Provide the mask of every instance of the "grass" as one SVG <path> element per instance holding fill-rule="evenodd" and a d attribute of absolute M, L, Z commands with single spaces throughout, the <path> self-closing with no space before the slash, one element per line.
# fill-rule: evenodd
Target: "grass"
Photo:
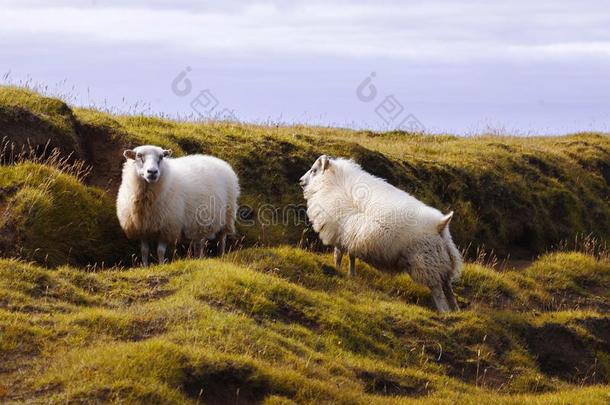
<path fill-rule="evenodd" d="M 0 111 L 4 111 L 1 135 L 18 145 L 28 142 L 40 149 L 48 143 L 96 168 L 86 178 L 87 184 L 103 188 L 113 197 L 119 184 L 123 148 L 151 142 L 172 149 L 177 156 L 193 153 L 211 153 L 229 161 L 239 174 L 242 188 L 242 222 L 239 233 L 245 246 L 288 244 L 317 247 L 317 238 L 305 224 L 302 208 L 303 200 L 297 180 L 321 153 L 355 158 L 366 169 L 445 212 L 453 209 L 456 213 L 452 225 L 453 238 L 462 246 L 482 246 L 501 255 L 530 259 L 579 234 L 591 235 L 602 240 L 610 239 L 610 163 L 610 136 L 602 134 L 585 133 L 561 137 L 519 137 L 485 136 L 460 138 L 447 135 L 425 136 L 400 132 L 381 133 L 343 129 L 300 126 L 267 126 L 225 122 L 182 122 L 143 116 L 115 116 L 89 109 L 71 108 L 58 100 L 45 98 L 24 89 L 0 87 Z M 41 119 L 48 130 L 43 138 L 34 135 Z M 36 116 L 36 120 L 20 119 L 20 110 Z"/>
<path fill-rule="evenodd" d="M 181 122 L 145 116 L 119 116 L 88 109 L 72 108 L 64 102 L 15 87 L 0 87 L 0 256 L 0 325 L 0 402 L 19 403 L 382 403 L 608 403 L 610 399 L 610 260 L 607 242 L 610 238 L 610 136 L 590 133 L 559 137 L 520 138 L 496 136 L 465 138 L 299 126 L 268 126 L 223 122 Z M 455 287 L 462 312 L 445 315 L 435 313 L 428 288 L 415 284 L 408 275 L 385 274 L 359 262 L 356 278 L 347 277 L 347 263 L 338 271 L 304 221 L 298 178 L 321 153 L 353 157 L 366 169 L 444 211 L 456 211 L 451 234 L 471 259 Z M 146 269 L 130 268 L 136 247 L 125 239 L 116 220 L 114 202 L 125 148 L 151 142 L 174 150 L 175 154 L 211 153 L 229 161 L 239 174 L 243 191 L 238 239 L 233 241 L 232 252 L 221 259 L 179 260 Z M 511 267 L 509 256 L 536 260 L 525 266 Z"/>
<path fill-rule="evenodd" d="M 51 149 L 57 147 L 67 153 L 81 154 L 77 130 L 77 121 L 71 108 L 59 99 L 44 97 L 36 93 L 15 87 L 3 87 L 0 91 L 0 122 L 3 134 L 0 138 L 7 136 L 16 141 L 19 146 L 26 144 L 28 139 L 31 145 L 45 145 L 50 140 Z"/>
<path fill-rule="evenodd" d="M 102 266 L 119 262 L 131 263 L 130 257 L 133 247 L 125 238 L 116 219 L 114 204 L 110 198 L 99 189 L 83 185 L 77 178 L 48 165 L 36 163 L 20 163 L 7 166 L 0 166 L 0 211 L 3 215 L 0 219 L 0 253 L 4 256 L 20 257 L 53 267 L 63 264 L 84 265 L 95 263 Z"/>
<path fill-rule="evenodd" d="M 599 273 L 584 276 L 609 290 L 610 263 L 577 253 L 557 253 L 543 258 L 524 271 L 498 271 L 478 265 L 467 265 L 458 290 L 466 311 L 442 317 L 432 311 L 427 291 L 410 291 L 406 279 L 393 286 L 394 277 L 365 266 L 355 279 L 346 278 L 346 270 L 330 272 L 332 257 L 288 247 L 239 250 L 223 259 L 184 260 L 148 269 L 111 269 L 88 272 L 66 266 L 52 270 L 14 260 L 0 260 L 0 343 L 1 373 L 0 400 L 23 402 L 142 402 L 165 403 L 263 401 L 270 403 L 308 402 L 401 403 L 407 400 L 472 403 L 482 398 L 508 404 L 528 400 L 544 403 L 580 398 L 594 403 L 607 401 L 610 375 L 607 310 L 597 304 L 609 299 L 584 290 L 571 297 L 574 307 L 542 312 L 559 292 L 539 283 L 539 295 L 545 299 L 523 312 L 522 306 L 528 298 L 508 289 L 500 305 L 487 297 L 520 277 L 533 284 L 551 274 L 557 263 L 594 264 Z M 567 270 L 561 277 L 582 280 L 583 275 Z M 304 269 L 302 275 L 291 269 Z M 478 277 L 485 271 L 490 277 Z"/>

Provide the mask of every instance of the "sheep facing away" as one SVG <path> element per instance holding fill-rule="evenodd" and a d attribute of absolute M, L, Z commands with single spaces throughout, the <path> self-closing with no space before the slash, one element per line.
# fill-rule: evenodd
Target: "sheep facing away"
<path fill-rule="evenodd" d="M 339 268 L 345 251 L 350 255 L 350 275 L 354 275 L 356 257 L 382 270 L 407 271 L 414 281 L 429 286 L 437 309 L 441 312 L 459 309 L 450 283 L 460 275 L 462 258 L 451 238 L 448 227 L 453 214 L 443 215 L 440 211 L 426 205 L 407 193 L 394 187 L 385 181 L 368 173 L 352 160 L 333 158 L 321 155 L 300 181 L 307 204 L 307 212 L 310 222 L 324 244 L 335 247 L 335 264 Z"/>
<path fill-rule="evenodd" d="M 237 176 L 229 164 L 215 157 L 204 155 L 193 155 L 171 159 L 171 150 L 165 150 L 157 146 L 145 145 L 123 152 L 126 159 L 122 173 L 122 179 L 117 198 L 117 215 L 121 226 L 128 238 L 141 241 L 142 265 L 148 266 L 149 248 L 151 243 L 156 242 L 159 262 L 164 263 L 167 245 L 174 245 L 182 238 L 193 242 L 200 257 L 203 256 L 205 241 L 216 237 L 219 241 L 219 253 L 224 254 L 227 235 L 234 234 L 237 209 L 237 200 L 240 192 Z"/>

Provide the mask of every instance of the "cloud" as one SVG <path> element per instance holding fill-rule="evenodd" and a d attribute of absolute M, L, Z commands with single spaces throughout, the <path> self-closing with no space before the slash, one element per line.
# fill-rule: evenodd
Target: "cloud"
<path fill-rule="evenodd" d="M 585 57 L 610 59 L 610 16 L 598 2 L 579 2 L 576 8 L 573 2 L 529 1 L 515 1 L 507 5 L 496 2 L 473 1 L 453 2 L 438 1 L 418 2 L 359 0 L 355 2 L 335 1 L 299 3 L 291 1 L 165 1 L 69 1 L 7 0 L 2 8 L 3 22 L 0 29 L 5 44 L 16 43 L 22 40 L 77 43 L 84 45 L 95 43 L 115 46 L 132 45 L 149 45 L 196 53 L 214 52 L 230 55 L 328 55 L 344 57 L 393 58 L 411 61 L 457 63 L 481 60 L 497 61 L 566 60 Z"/>

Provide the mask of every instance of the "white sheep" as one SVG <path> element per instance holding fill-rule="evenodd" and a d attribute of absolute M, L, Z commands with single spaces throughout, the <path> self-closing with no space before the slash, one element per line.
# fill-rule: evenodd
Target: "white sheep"
<path fill-rule="evenodd" d="M 322 154 L 300 180 L 307 203 L 307 213 L 313 228 L 326 246 L 335 246 L 335 262 L 339 270 L 344 251 L 350 254 L 350 275 L 354 275 L 356 257 L 380 269 L 408 272 L 414 281 L 430 287 L 437 309 L 441 312 L 459 309 L 450 283 L 460 275 L 462 260 L 461 255 L 453 242 L 448 228 L 453 212 L 446 215 L 435 209 L 426 205 L 407 193 L 394 187 L 385 181 L 368 173 L 353 161 L 340 158 L 332 159 Z"/>
<path fill-rule="evenodd" d="M 122 173 L 122 179 L 117 198 L 117 214 L 121 226 L 128 238 L 141 241 L 142 264 L 148 267 L 149 244 L 157 241 L 157 251 L 159 262 L 164 263 L 167 245 L 173 245 L 182 238 L 186 239 L 194 243 L 196 252 L 202 257 L 206 240 L 218 238 L 220 255 L 225 252 L 226 236 L 234 233 L 238 199 L 240 191 L 237 176 L 228 163 L 212 156 L 202 155 L 193 155 L 171 159 L 171 150 L 165 150 L 156 146 L 146 145 L 123 151 L 126 160 Z"/>

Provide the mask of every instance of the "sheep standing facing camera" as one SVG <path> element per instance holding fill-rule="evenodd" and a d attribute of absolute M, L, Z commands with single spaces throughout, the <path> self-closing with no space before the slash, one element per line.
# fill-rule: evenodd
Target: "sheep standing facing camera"
<path fill-rule="evenodd" d="M 228 163 L 215 157 L 204 155 L 193 155 L 172 159 L 170 150 L 165 150 L 157 146 L 145 145 L 124 152 L 126 160 L 122 173 L 122 179 L 117 198 L 117 213 L 120 224 L 129 239 L 141 240 L 142 265 L 148 266 L 149 248 L 151 243 L 156 242 L 159 262 L 163 264 L 167 246 L 175 244 L 182 238 L 193 242 L 200 257 L 204 254 L 204 241 L 217 237 L 219 241 L 219 253 L 224 254 L 227 234 L 234 234 L 238 199 L 240 191 L 237 176 Z"/>
<path fill-rule="evenodd" d="M 335 261 L 339 269 L 344 251 L 350 254 L 350 275 L 354 275 L 356 257 L 382 270 L 407 271 L 414 281 L 429 286 L 437 309 L 441 312 L 459 309 L 450 283 L 460 275 L 462 258 L 451 238 L 448 227 L 453 213 L 444 215 L 436 209 L 426 205 L 409 194 L 366 172 L 355 162 L 345 159 L 332 159 L 322 154 L 300 181 L 307 204 L 307 212 L 310 222 L 324 244 L 335 247 Z"/>

